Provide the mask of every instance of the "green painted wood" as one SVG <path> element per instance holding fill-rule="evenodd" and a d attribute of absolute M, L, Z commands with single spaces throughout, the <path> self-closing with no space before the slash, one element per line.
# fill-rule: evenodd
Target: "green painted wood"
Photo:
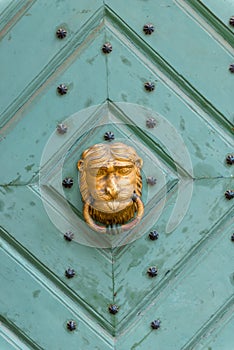
<path fill-rule="evenodd" d="M 227 233 L 222 230 L 217 240 L 209 243 L 209 247 L 194 254 L 190 262 L 190 266 L 182 276 L 178 276 L 170 289 L 169 293 L 162 293 L 156 300 L 151 299 L 150 307 L 140 315 L 138 323 L 132 332 L 128 328 L 128 337 L 120 339 L 117 349 L 123 349 L 127 348 L 134 349 L 155 349 L 155 345 L 169 350 L 174 349 L 176 343 L 176 349 L 193 349 L 200 335 L 199 331 L 201 323 L 206 322 L 210 317 L 210 309 L 219 309 L 223 306 L 228 308 L 233 302 L 233 284 L 230 280 L 233 269 L 229 259 L 233 259 L 233 249 L 228 240 L 224 239 Z M 157 317 L 162 314 L 164 321 L 161 332 L 150 330 L 149 323 Z M 232 339 L 225 338 L 224 348 L 232 347 Z M 217 262 L 217 258 L 219 263 L 219 269 L 213 269 Z M 189 341 L 190 337 L 195 339 L 192 345 Z M 225 250 L 225 255 L 219 253 Z M 208 327 L 212 327 L 211 323 Z"/>
<path fill-rule="evenodd" d="M 1 281 L 0 298 L 0 348 L 4 350 L 13 349 L 109 349 L 122 350 L 131 349 L 192 350 L 232 350 L 233 306 L 233 242 L 229 239 L 233 233 L 234 200 L 225 200 L 224 191 L 234 188 L 234 167 L 225 164 L 226 155 L 234 151 L 232 97 L 233 76 L 228 70 L 229 64 L 233 62 L 232 31 L 226 18 L 232 6 L 227 0 L 218 2 L 185 0 L 152 1 L 129 0 L 128 5 L 123 0 L 54 2 L 25 0 L 17 2 L 1 2 L 1 76 L 2 80 L 0 121 L 1 133 L 0 213 L 1 217 L 0 246 Z M 95 143 L 104 142 L 103 135 L 108 130 L 115 132 L 115 141 L 123 141 L 135 147 L 143 159 L 143 199 L 146 211 L 140 225 L 131 232 L 131 243 L 120 247 L 104 248 L 105 236 L 101 238 L 90 230 L 83 220 L 76 165 L 84 149 Z M 167 226 L 176 204 L 182 205 L 183 220 L 177 224 L 178 217 L 174 217 L 174 230 L 168 231 Z M 68 37 L 59 41 L 54 34 L 59 25 L 68 29 Z M 74 177 L 74 186 L 70 189 L 62 189 L 61 180 L 66 176 Z M 142 29 L 147 21 L 155 24 L 155 33 L 146 37 Z M 63 136 L 56 133 L 56 124 L 66 122 L 69 130 Z M 56 87 L 62 83 L 68 84 L 68 92 L 64 97 L 56 94 Z M 66 328 L 66 321 L 73 318 L 77 323 L 77 331 L 69 332 Z M 102 44 L 111 41 L 114 50 L 108 55 L 102 54 Z M 143 89 L 145 81 L 153 81 L 157 87 L 150 94 Z M 66 242 L 62 234 L 71 229 L 75 232 L 74 242 Z M 158 276 L 150 279 L 146 270 L 153 265 L 158 266 Z M 159 231 L 159 240 L 150 241 L 148 235 L 153 228 Z M 120 307 L 117 315 L 109 315 L 108 306 L 113 303 Z M 67 279 L 64 273 L 69 266 L 77 272 L 73 279 Z M 153 130 L 146 127 L 148 117 L 155 117 L 156 126 Z M 147 186 L 146 177 L 154 175 L 157 179 L 156 186 Z M 161 328 L 152 331 L 150 324 L 155 319 L 161 319 Z M 116 237 L 111 242 L 120 242 L 122 238 Z M 101 248 L 93 247 L 98 241 Z"/>
<path fill-rule="evenodd" d="M 76 1 L 69 2 L 69 6 L 62 5 L 57 2 L 49 3 L 45 0 L 36 2 L 20 21 L 16 23 L 9 34 L 2 39 L 1 47 L 2 67 L 0 72 L 5 84 L 1 86 L 0 95 L 4 96 L 4 91 L 8 91 L 5 97 L 0 100 L 2 117 L 4 122 L 10 118 L 17 112 L 19 106 L 23 105 L 65 60 L 70 55 L 76 50 L 88 35 L 99 26 L 100 22 L 101 14 L 98 10 L 103 2 L 91 0 L 88 5 L 85 1 L 79 2 L 79 7 L 76 6 Z M 64 40 L 57 40 L 55 33 L 59 26 L 64 26 L 68 32 L 68 37 Z M 9 64 L 11 67 L 10 71 L 3 68 Z M 69 79 L 66 83 L 73 84 Z M 93 19 L 89 22 L 87 22 L 90 17 Z M 28 68 L 30 61 L 30 70 Z M 44 19 L 42 24 L 41 18 Z M 28 46 L 29 41 L 32 43 Z M 47 15 L 45 16 L 45 10 Z"/>
<path fill-rule="evenodd" d="M 216 1 L 208 0 L 201 0 L 198 2 L 201 2 L 203 4 L 211 11 L 216 15 L 218 19 L 222 21 L 229 29 L 233 31 L 233 27 L 229 26 L 229 20 L 232 15 L 233 17 L 234 9 L 234 4 L 232 0 L 221 0 L 217 2 Z"/>
<path fill-rule="evenodd" d="M 67 347 L 74 348 L 77 344 L 77 338 L 73 332 L 72 337 L 66 327 L 66 322 L 71 319 L 77 321 L 77 335 L 79 338 L 79 346 L 82 348 L 89 347 L 95 349 L 108 349 L 112 347 L 102 340 L 101 330 L 98 331 L 97 324 L 92 330 L 90 321 L 84 319 L 80 310 L 78 312 L 68 304 L 65 298 L 58 303 L 59 296 L 54 286 L 50 286 L 50 282 L 45 280 L 31 264 L 27 264 L 15 250 L 4 242 L 1 247 L 1 255 L 2 267 L 5 276 L 8 275 L 7 283 L 1 287 L 1 311 L 2 315 L 23 330 L 27 332 L 27 337 L 38 344 L 36 348 L 47 349 L 54 347 L 58 349 L 64 349 Z M 58 335 L 58 326 L 62 325 L 59 337 Z M 80 338 L 79 334 L 83 335 Z"/>
<path fill-rule="evenodd" d="M 116 302 L 121 306 L 121 310 L 116 317 L 118 324 L 117 328 L 118 332 L 124 331 L 134 318 L 138 319 L 142 309 L 145 309 L 145 304 L 150 303 L 156 296 L 160 297 L 170 291 L 172 281 L 178 278 L 179 273 L 182 277 L 186 270 L 193 268 L 193 263 L 194 255 L 201 251 L 209 250 L 210 241 L 225 227 L 233 221 L 229 218 L 233 210 L 230 211 L 230 205 L 227 201 L 218 199 L 218 194 L 224 189 L 229 187 L 233 180 L 225 180 L 221 182 L 216 179 L 212 180 L 201 180 L 195 181 L 192 201 L 190 207 L 183 220 L 182 224 L 170 234 L 165 234 L 167 221 L 168 221 L 172 204 L 175 200 L 175 196 L 172 197 L 162 215 L 152 229 L 156 229 L 159 233 L 160 237 L 157 241 L 151 241 L 147 235 L 136 241 L 122 251 L 114 253 L 116 260 L 114 268 L 115 280 Z M 147 269 L 151 266 L 157 266 L 160 274 L 155 278 L 150 278 L 147 274 Z M 232 245 L 227 241 L 227 245 L 230 252 L 230 260 L 231 258 Z M 203 205 L 199 205 L 201 198 L 205 198 Z M 201 282 L 196 281 L 199 290 Z M 230 290 L 233 290 L 233 286 L 229 284 Z M 214 196 L 218 200 L 213 201 Z M 212 272 L 213 266 L 210 267 Z M 121 302 L 126 299 L 125 303 Z"/>
<path fill-rule="evenodd" d="M 107 4 L 120 20 L 122 29 L 124 32 L 128 30 L 137 34 L 142 40 L 140 43 L 141 46 L 145 41 L 154 52 L 154 61 L 157 55 L 164 60 L 164 64 L 172 66 L 178 75 L 182 75 L 187 82 L 192 85 L 191 93 L 196 99 L 196 89 L 223 114 L 223 119 L 228 118 L 232 123 L 232 104 L 229 98 L 233 83 L 233 76 L 228 70 L 230 64 L 233 60 L 233 48 L 225 42 L 214 35 L 207 24 L 200 25 L 198 15 L 191 16 L 190 12 L 180 7 L 180 1 L 167 0 L 162 6 L 161 2 L 150 0 L 146 2 L 139 0 L 137 2 L 130 0 L 128 4 L 129 8 L 134 8 L 134 11 L 126 11 L 125 2 L 121 1 L 107 0 Z M 155 26 L 155 34 L 146 37 L 142 29 L 144 24 L 152 21 Z M 217 94 L 217 88 L 222 81 L 222 88 Z"/>

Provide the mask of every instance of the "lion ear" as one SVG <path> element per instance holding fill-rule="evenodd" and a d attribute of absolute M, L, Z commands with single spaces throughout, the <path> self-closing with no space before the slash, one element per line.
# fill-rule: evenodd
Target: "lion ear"
<path fill-rule="evenodd" d="M 136 162 L 136 166 L 139 168 L 142 168 L 143 164 L 143 160 L 140 158 L 138 158 Z"/>
<path fill-rule="evenodd" d="M 77 164 L 77 167 L 79 171 L 82 171 L 83 170 L 83 166 L 84 162 L 83 160 L 79 160 Z"/>

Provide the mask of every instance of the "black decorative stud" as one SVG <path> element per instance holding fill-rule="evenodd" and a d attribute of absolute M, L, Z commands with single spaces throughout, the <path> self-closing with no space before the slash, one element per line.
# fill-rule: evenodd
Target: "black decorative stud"
<path fill-rule="evenodd" d="M 233 73 L 234 73 L 234 64 L 230 64 L 229 69 L 230 72 Z"/>
<path fill-rule="evenodd" d="M 231 154 L 227 156 L 226 159 L 226 163 L 229 165 L 233 165 L 234 163 L 234 154 Z"/>
<path fill-rule="evenodd" d="M 56 32 L 56 34 L 57 38 L 62 39 L 64 39 L 67 35 L 67 31 L 63 28 L 59 28 Z"/>
<path fill-rule="evenodd" d="M 156 277 L 158 275 L 158 271 L 157 267 L 153 266 L 154 267 L 150 267 L 147 271 L 148 275 L 151 277 Z"/>
<path fill-rule="evenodd" d="M 75 272 L 74 269 L 68 268 L 65 272 L 65 276 L 69 279 L 74 277 L 75 276 Z"/>
<path fill-rule="evenodd" d="M 146 181 L 148 182 L 146 183 L 152 186 L 155 185 L 157 181 L 156 178 L 155 178 L 151 176 L 152 177 L 147 177 Z"/>
<path fill-rule="evenodd" d="M 151 322 L 151 327 L 152 329 L 156 329 L 160 328 L 161 321 L 159 320 L 155 320 Z"/>
<path fill-rule="evenodd" d="M 60 134 L 65 134 L 66 133 L 68 128 L 66 127 L 68 126 L 62 123 L 61 123 L 57 125 L 57 132 Z"/>
<path fill-rule="evenodd" d="M 67 323 L 67 328 L 69 331 L 73 331 L 77 328 L 76 323 L 75 321 L 71 320 L 70 319 Z"/>
<path fill-rule="evenodd" d="M 230 16 L 229 23 L 232 27 L 233 25 L 234 27 L 234 16 L 232 16 L 231 18 Z"/>
<path fill-rule="evenodd" d="M 154 128 L 156 125 L 156 120 L 153 118 L 149 118 L 148 120 L 147 118 L 146 125 L 148 128 Z"/>
<path fill-rule="evenodd" d="M 64 84 L 60 84 L 57 88 L 57 92 L 61 95 L 63 95 L 67 94 L 68 89 L 66 85 Z"/>
<path fill-rule="evenodd" d="M 118 312 L 119 308 L 117 305 L 113 304 L 109 305 L 108 309 L 110 313 L 114 315 L 115 314 Z"/>
<path fill-rule="evenodd" d="M 69 177 L 67 177 L 63 179 L 62 183 L 63 187 L 67 188 L 71 188 L 73 185 L 73 179 Z"/>
<path fill-rule="evenodd" d="M 234 190 L 227 190 L 225 193 L 225 197 L 229 200 L 230 200 L 234 198 Z"/>
<path fill-rule="evenodd" d="M 146 82 L 144 85 L 146 91 L 151 92 L 155 89 L 155 84 L 152 82 Z"/>
<path fill-rule="evenodd" d="M 103 53 L 107 54 L 111 53 L 113 49 L 111 43 L 108 42 L 106 43 L 102 46 L 102 49 Z"/>
<path fill-rule="evenodd" d="M 74 237 L 74 233 L 70 231 L 67 231 L 64 235 L 64 239 L 70 242 L 71 241 L 72 241 Z"/>
<path fill-rule="evenodd" d="M 154 230 L 150 232 L 149 235 L 150 240 L 157 240 L 159 237 L 159 233 L 155 230 Z"/>
<path fill-rule="evenodd" d="M 234 232 L 231 237 L 231 241 L 234 242 Z"/>
<path fill-rule="evenodd" d="M 104 139 L 107 141 L 111 141 L 115 139 L 114 133 L 110 131 L 106 132 L 104 135 Z"/>
<path fill-rule="evenodd" d="M 154 31 L 155 29 L 153 24 L 149 23 L 147 24 L 145 24 L 143 28 L 143 30 L 146 35 L 151 35 Z"/>

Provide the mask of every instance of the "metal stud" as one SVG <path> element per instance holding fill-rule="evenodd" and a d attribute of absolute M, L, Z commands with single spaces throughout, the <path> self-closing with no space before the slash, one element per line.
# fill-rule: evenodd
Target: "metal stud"
<path fill-rule="evenodd" d="M 56 34 L 57 38 L 62 39 L 64 39 L 67 35 L 67 31 L 63 28 L 59 28 L 56 32 Z"/>
<path fill-rule="evenodd" d="M 225 193 L 225 197 L 229 200 L 230 200 L 234 198 L 234 190 L 227 190 Z"/>
<path fill-rule="evenodd" d="M 71 241 L 72 241 L 74 237 L 74 233 L 70 231 L 67 231 L 64 235 L 64 239 L 70 242 Z"/>
<path fill-rule="evenodd" d="M 234 242 L 234 232 L 231 237 L 231 241 Z"/>
<path fill-rule="evenodd" d="M 109 305 L 108 309 L 110 313 L 114 315 L 115 314 L 119 311 L 119 307 L 117 306 L 118 305 L 113 304 Z"/>
<path fill-rule="evenodd" d="M 68 128 L 66 127 L 68 126 L 62 123 L 61 123 L 57 125 L 57 132 L 60 134 L 65 134 L 66 133 Z"/>
<path fill-rule="evenodd" d="M 150 267 L 147 271 L 148 275 L 151 277 L 156 277 L 158 275 L 158 271 L 157 267 L 153 266 L 154 267 Z"/>
<path fill-rule="evenodd" d="M 67 177 L 63 179 L 62 183 L 63 187 L 67 188 L 71 188 L 73 185 L 73 179 L 69 177 Z"/>
<path fill-rule="evenodd" d="M 114 133 L 110 131 L 106 132 L 104 135 L 104 139 L 107 141 L 111 141 L 115 139 Z"/>
<path fill-rule="evenodd" d="M 64 84 L 60 84 L 57 88 L 57 92 L 61 95 L 63 95 L 67 94 L 68 89 L 66 85 Z"/>
<path fill-rule="evenodd" d="M 156 120 L 153 118 L 149 118 L 148 120 L 147 118 L 146 125 L 148 128 L 154 128 L 156 125 Z"/>
<path fill-rule="evenodd" d="M 155 320 L 151 322 L 151 327 L 152 329 L 156 329 L 160 328 L 161 321 L 159 320 Z"/>
<path fill-rule="evenodd" d="M 150 240 L 157 240 L 159 237 L 159 233 L 155 230 L 154 230 L 150 232 L 149 235 Z"/>
<path fill-rule="evenodd" d="M 226 159 L 226 163 L 229 165 L 233 165 L 234 163 L 234 154 L 231 154 L 227 156 Z"/>
<path fill-rule="evenodd" d="M 230 72 L 233 73 L 234 73 L 234 64 L 230 64 L 229 69 Z"/>
<path fill-rule="evenodd" d="M 229 23 L 232 27 L 233 25 L 234 27 L 234 16 L 232 16 L 231 18 L 230 16 Z"/>
<path fill-rule="evenodd" d="M 146 183 L 152 186 L 155 185 L 157 181 L 156 178 L 155 178 L 151 176 L 152 177 L 147 177 L 146 181 L 148 182 Z"/>
<path fill-rule="evenodd" d="M 146 91 L 151 92 L 155 89 L 155 84 L 152 82 L 146 82 L 144 85 Z"/>
<path fill-rule="evenodd" d="M 103 53 L 107 54 L 111 53 L 113 49 L 111 43 L 107 42 L 108 43 L 103 44 L 102 49 Z"/>
<path fill-rule="evenodd" d="M 74 269 L 68 268 L 65 272 L 65 276 L 69 279 L 74 277 L 75 276 L 75 272 Z"/>
<path fill-rule="evenodd" d="M 151 35 L 154 31 L 155 29 L 153 24 L 149 23 L 147 24 L 145 24 L 143 28 L 143 30 L 146 35 Z"/>
<path fill-rule="evenodd" d="M 73 331 L 77 328 L 76 323 L 74 320 L 69 320 L 67 323 L 67 328 L 69 331 Z"/>

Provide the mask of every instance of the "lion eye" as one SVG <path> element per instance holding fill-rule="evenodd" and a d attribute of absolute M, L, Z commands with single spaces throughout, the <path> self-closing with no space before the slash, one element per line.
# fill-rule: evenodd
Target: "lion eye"
<path fill-rule="evenodd" d="M 107 169 L 105 168 L 99 168 L 97 172 L 97 176 L 102 176 L 106 175 L 107 171 Z"/>
<path fill-rule="evenodd" d="M 127 175 L 131 173 L 132 169 L 132 167 L 121 167 L 123 168 L 119 168 L 117 169 L 118 173 L 118 174 L 123 175 Z"/>

